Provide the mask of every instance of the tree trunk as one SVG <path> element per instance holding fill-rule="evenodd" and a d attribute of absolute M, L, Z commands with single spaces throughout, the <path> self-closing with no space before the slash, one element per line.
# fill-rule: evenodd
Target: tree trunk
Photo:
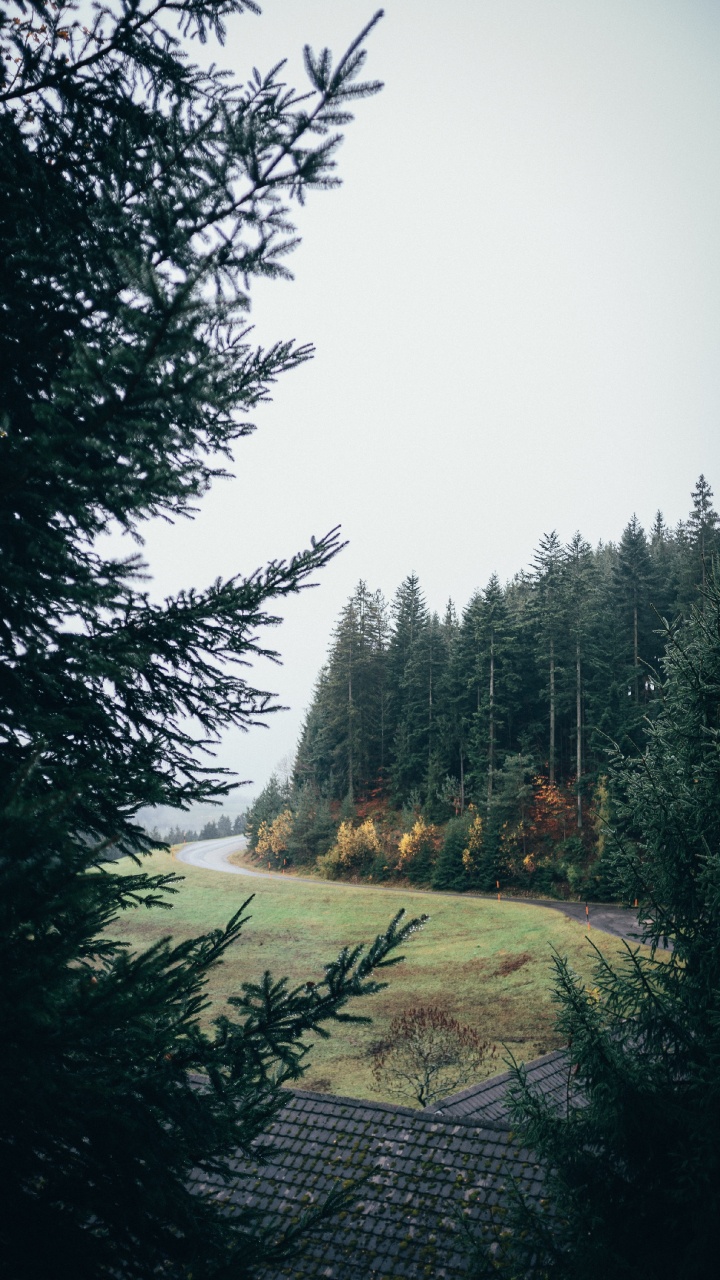
<path fill-rule="evenodd" d="M 577 824 L 578 830 L 582 830 L 583 822 L 580 784 L 582 771 L 582 686 L 581 679 L 582 675 L 581 666 L 580 643 L 578 638 L 576 645 L 576 764 L 577 786 Z"/>
<path fill-rule="evenodd" d="M 490 650 L 489 702 L 489 733 L 488 774 L 488 806 L 492 798 L 494 774 L 495 742 L 494 707 L 494 679 L 495 671 L 494 648 L 494 632 L 491 637 Z"/>
<path fill-rule="evenodd" d="M 634 665 L 634 700 L 637 705 L 639 702 L 639 659 L 638 636 L 638 614 L 637 591 L 634 595 L 633 624 Z"/>
<path fill-rule="evenodd" d="M 554 638 L 550 639 L 550 723 L 549 728 L 550 732 L 549 743 L 549 780 L 550 784 L 555 784 L 555 716 L 556 704 L 555 681 L 555 663 Z"/>
<path fill-rule="evenodd" d="M 351 802 L 354 802 L 354 774 L 353 741 L 354 730 L 353 719 L 352 672 L 351 670 L 348 677 L 348 794 Z"/>
<path fill-rule="evenodd" d="M 464 813 L 465 803 L 464 765 L 464 756 L 462 746 L 460 750 L 460 813 Z"/>
<path fill-rule="evenodd" d="M 431 665 L 429 676 L 429 691 L 428 714 L 428 766 L 429 768 L 432 756 L 432 742 L 433 720 L 433 698 L 432 675 L 432 667 Z"/>

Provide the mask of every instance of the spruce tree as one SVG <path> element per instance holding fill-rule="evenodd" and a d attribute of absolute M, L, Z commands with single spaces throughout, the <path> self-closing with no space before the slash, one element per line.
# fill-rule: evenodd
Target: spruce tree
<path fill-rule="evenodd" d="M 417 575 L 409 575 L 398 589 L 393 605 L 393 625 L 388 648 L 387 666 L 389 695 L 388 718 L 393 747 L 392 782 L 393 793 L 397 801 L 404 802 L 414 789 L 425 789 L 430 753 L 432 710 L 432 684 L 437 626 L 429 632 L 430 620 Z"/>
<path fill-rule="evenodd" d="M 140 858 L 153 844 L 136 817 L 147 804 L 180 808 L 226 795 L 232 783 L 209 757 L 222 727 L 254 725 L 273 704 L 246 679 L 247 661 L 264 650 L 256 636 L 273 618 L 271 603 L 301 589 L 338 548 L 333 534 L 289 560 L 154 604 L 145 590 L 141 556 L 113 556 L 99 538 L 115 526 L 139 540 L 145 519 L 188 515 L 251 425 L 247 417 L 280 374 L 310 357 L 310 348 L 282 340 L 266 350 L 253 346 L 247 322 L 252 280 L 285 275 L 284 258 L 294 239 L 290 202 L 336 182 L 333 157 L 350 103 L 378 87 L 357 82 L 364 56 L 360 40 L 337 62 L 306 49 L 309 93 L 288 89 L 279 66 L 242 84 L 214 67 L 204 71 L 186 54 L 189 39 L 223 38 L 225 20 L 257 7 L 249 0 L 122 0 L 93 6 L 83 27 L 74 10 L 32 1 L 4 5 L 0 17 L 0 453 L 0 717 L 0 1023 L 3 1033 L 0 1135 L 0 1255 L 7 1280 L 36 1280 L 67 1273 L 77 1280 L 242 1276 L 278 1251 L 251 1219 L 230 1219 L 210 1192 L 190 1191 L 190 1171 L 221 1176 L 238 1149 L 245 1152 L 285 1101 L 281 1085 L 303 1071 L 304 1035 L 342 1017 L 348 998 L 377 988 L 373 970 L 389 961 L 405 930 L 396 922 L 366 953 L 345 951 L 318 982 L 292 990 L 267 974 L 232 997 L 229 1014 L 207 1023 L 207 975 L 240 936 L 245 909 L 212 934 L 132 955 L 113 939 L 112 924 L 124 909 L 167 901 L 175 876 L 143 873 Z M 129 874 L 105 860 L 110 851 L 136 858 Z"/>
<path fill-rule="evenodd" d="M 269 825 L 290 803 L 291 788 L 288 781 L 281 780 L 277 773 L 272 773 L 268 781 L 248 809 L 246 820 L 246 828 L 248 835 L 248 846 L 251 851 L 255 848 L 259 831 L 263 823 Z"/>
<path fill-rule="evenodd" d="M 692 495 L 693 508 L 688 520 L 688 530 L 695 555 L 695 565 L 701 588 L 705 588 L 712 561 L 720 548 L 720 518 L 712 506 L 713 492 L 705 476 L 701 474 L 697 482 Z"/>
<path fill-rule="evenodd" d="M 333 799 L 354 798 L 376 789 L 382 778 L 386 749 L 386 723 L 387 701 L 386 678 L 387 618 L 385 601 L 380 591 L 370 592 L 362 580 L 343 609 L 334 629 L 327 662 L 316 685 L 312 705 L 305 722 L 296 765 L 297 775 L 326 791 Z"/>
<path fill-rule="evenodd" d="M 714 577 L 689 620 L 667 632 L 662 711 L 648 728 L 644 755 L 618 762 L 618 815 L 614 831 L 615 873 L 626 900 L 638 900 L 643 937 L 651 953 L 627 945 L 620 960 L 608 961 L 597 951 L 595 976 L 588 988 L 561 957 L 556 958 L 558 1030 L 568 1046 L 568 1109 L 532 1093 L 518 1069 L 513 1119 L 523 1141 L 542 1161 L 545 1182 L 541 1203 L 518 1205 L 514 1223 L 505 1220 L 498 1245 L 478 1272 L 544 1280 L 625 1280 L 644 1272 L 700 1280 L 715 1270 L 720 1202 L 720 768 L 720 583 Z"/>
<path fill-rule="evenodd" d="M 469 813 L 448 822 L 443 843 L 438 856 L 432 879 L 432 888 L 441 891 L 464 891 L 470 887 L 471 881 L 463 856 L 467 846 L 472 819 Z"/>
<path fill-rule="evenodd" d="M 634 514 L 624 531 L 619 545 L 616 568 L 617 616 L 618 626 L 624 641 L 626 657 L 626 688 L 628 695 L 624 731 L 636 737 L 651 691 L 652 680 L 648 667 L 655 655 L 654 631 L 657 620 L 651 605 L 652 579 L 652 565 L 645 532 Z"/>
<path fill-rule="evenodd" d="M 558 685 L 560 674 L 559 653 L 564 635 L 564 622 L 562 604 L 562 571 L 564 563 L 564 551 L 556 530 L 542 537 L 533 560 L 535 595 L 537 661 L 547 680 L 546 689 L 548 715 L 547 754 L 548 777 L 551 783 L 555 781 L 557 762 Z"/>
<path fill-rule="evenodd" d="M 326 853 L 334 842 L 336 825 L 333 819 L 328 801 L 310 782 L 305 782 L 294 791 L 291 802 L 293 820 L 288 845 L 289 860 L 294 864 L 307 865 Z"/>
<path fill-rule="evenodd" d="M 471 677 L 476 693 L 476 710 L 473 720 L 472 745 L 472 761 L 475 795 L 478 802 L 488 809 L 492 801 L 496 775 L 504 753 L 508 748 L 506 725 L 514 682 L 512 668 L 513 641 L 505 593 L 496 574 L 492 574 L 483 593 L 475 599 L 472 613 L 475 651 Z"/>
<path fill-rule="evenodd" d="M 457 796 L 460 813 L 464 812 L 467 804 L 467 765 L 470 718 L 468 711 L 469 703 L 463 637 L 463 629 L 459 623 L 453 603 L 449 600 L 442 626 L 442 635 L 444 650 L 444 663 L 437 685 L 437 702 L 435 719 L 438 738 L 438 754 L 442 762 L 442 771 L 445 775 L 457 779 Z"/>
<path fill-rule="evenodd" d="M 571 650 L 570 661 L 574 668 L 575 682 L 574 698 L 575 740 L 575 772 L 577 792 L 577 821 L 578 831 L 582 828 L 582 783 L 585 760 L 584 751 L 585 726 L 584 722 L 585 688 L 591 655 L 588 651 L 592 644 L 593 598 L 593 560 L 590 546 L 577 531 L 566 549 L 565 579 L 568 616 L 568 638 Z"/>

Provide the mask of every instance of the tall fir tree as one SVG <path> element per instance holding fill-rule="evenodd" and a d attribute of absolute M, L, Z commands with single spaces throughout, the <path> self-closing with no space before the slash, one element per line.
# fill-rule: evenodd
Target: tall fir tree
<path fill-rule="evenodd" d="M 387 683 L 386 676 L 387 615 L 381 592 L 370 592 L 362 580 L 342 611 L 334 630 L 328 661 L 317 682 L 312 705 L 306 718 L 295 766 L 298 779 L 312 780 L 333 799 L 342 799 L 348 795 L 351 805 L 355 798 L 377 788 L 381 781 L 386 748 Z"/>
<path fill-rule="evenodd" d="M 460 813 L 465 811 L 467 800 L 467 773 L 470 720 L 468 713 L 468 693 L 464 659 L 463 629 L 458 620 L 454 604 L 449 600 L 443 623 L 443 635 L 445 658 L 439 686 L 437 722 L 439 739 L 439 751 L 446 776 L 457 778 L 457 802 Z"/>
<path fill-rule="evenodd" d="M 336 536 L 323 537 L 294 558 L 153 604 L 145 589 L 141 556 L 114 557 L 100 537 L 115 526 L 139 541 L 143 520 L 187 516 L 252 424 L 247 419 L 279 375 L 309 358 L 311 348 L 281 341 L 266 349 L 253 346 L 247 322 L 253 280 L 285 276 L 284 257 L 295 241 L 290 201 L 335 184 L 333 157 L 352 102 L 378 89 L 357 79 L 364 60 L 361 37 L 339 61 L 307 49 L 308 92 L 289 89 L 276 69 L 242 84 L 212 65 L 205 71 L 188 56 L 191 39 L 223 38 L 226 20 L 257 8 L 248 0 L 119 0 L 88 7 L 85 27 L 75 7 L 5 3 L 0 24 L 0 424 L 0 683 L 0 939 L 3 1109 L 0 1121 L 0 1247 L 7 1280 L 36 1280 L 60 1273 L 82 1280 L 243 1276 L 278 1251 L 251 1218 L 232 1219 L 210 1194 L 190 1190 L 191 1170 L 221 1177 L 285 1104 L 281 1085 L 304 1070 L 303 1036 L 342 1015 L 349 998 L 377 987 L 372 971 L 388 962 L 404 932 L 397 923 L 365 953 L 344 951 L 317 985 L 292 989 L 268 975 L 232 997 L 228 1014 L 205 1020 L 207 975 L 237 941 L 247 912 L 239 910 L 222 930 L 132 956 L 113 939 L 113 923 L 123 909 L 167 901 L 175 876 L 143 873 L 139 859 L 153 844 L 136 817 L 141 806 L 184 807 L 226 795 L 233 782 L 208 758 L 223 727 L 255 725 L 273 703 L 245 677 L 273 602 L 301 589 L 338 549 Z M 139 862 L 127 875 L 104 860 L 110 848 Z"/>
<path fill-rule="evenodd" d="M 714 557 L 720 548 L 720 531 L 718 514 L 712 506 L 713 492 L 704 475 L 701 474 L 693 491 L 692 498 L 692 507 L 687 526 L 701 588 L 705 588 Z"/>
<path fill-rule="evenodd" d="M 624 637 L 627 666 L 628 713 L 624 727 L 626 733 L 637 734 L 650 694 L 651 674 L 648 668 L 654 656 L 654 629 L 656 620 L 651 603 L 653 575 L 649 549 L 645 532 L 634 514 L 623 532 L 618 549 L 616 567 L 617 616 L 620 633 Z"/>
<path fill-rule="evenodd" d="M 594 567 L 591 549 L 578 532 L 567 546 L 565 568 L 568 632 L 571 664 L 574 668 L 575 770 L 577 793 L 577 826 L 580 831 L 583 825 L 583 808 L 582 804 L 584 755 L 583 749 L 584 735 L 584 714 L 586 673 L 591 661 L 590 647 L 592 642 Z"/>
<path fill-rule="evenodd" d="M 389 724 L 393 745 L 392 787 L 394 796 L 402 803 L 414 788 L 423 788 L 427 775 L 432 714 L 432 680 L 435 652 L 436 626 L 431 636 L 428 631 L 430 620 L 417 575 L 408 576 L 399 588 L 392 606 L 393 624 L 388 648 Z"/>
<path fill-rule="evenodd" d="M 535 590 L 534 601 L 535 605 L 537 660 L 546 677 L 547 715 L 548 732 L 547 741 L 547 768 L 550 781 L 555 782 L 557 761 L 557 735 L 559 667 L 559 653 L 564 633 L 562 603 L 562 572 L 564 564 L 564 551 L 557 533 L 554 529 L 550 534 L 544 535 L 533 557 L 533 566 Z"/>

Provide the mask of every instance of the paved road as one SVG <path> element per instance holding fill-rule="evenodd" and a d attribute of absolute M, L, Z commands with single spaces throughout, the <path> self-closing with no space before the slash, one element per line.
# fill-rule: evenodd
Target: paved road
<path fill-rule="evenodd" d="M 269 873 L 257 871 L 238 866 L 228 861 L 230 855 L 245 849 L 246 841 L 243 835 L 223 838 L 186 843 L 176 855 L 177 860 L 206 869 L 241 875 L 267 877 Z"/>
<path fill-rule="evenodd" d="M 560 911 L 584 924 L 588 919 L 590 935 L 594 929 L 620 937 L 632 943 L 640 942 L 642 929 L 635 910 L 614 904 L 588 903 L 588 917 L 586 917 L 586 907 L 584 903 L 541 900 L 529 900 L 515 900 L 526 901 L 531 905 L 541 906 Z"/>
<path fill-rule="evenodd" d="M 185 845 L 176 856 L 179 861 L 216 871 L 259 878 L 284 878 L 278 873 L 255 870 L 237 865 L 228 861 L 231 854 L 244 850 L 246 846 L 245 837 L 235 836 L 220 839 L 199 841 Z M 633 943 L 639 942 L 641 932 L 635 911 L 612 904 L 589 904 L 589 936 L 595 930 L 613 935 Z M 531 905 L 559 911 L 583 924 L 586 924 L 586 908 L 584 903 L 508 898 L 501 899 L 521 905 Z M 317 883 L 313 878 L 292 876 L 293 880 L 301 879 L 306 882 Z M 403 892 L 415 894 L 422 891 L 408 889 Z M 325 882 L 326 886 L 335 882 Z"/>

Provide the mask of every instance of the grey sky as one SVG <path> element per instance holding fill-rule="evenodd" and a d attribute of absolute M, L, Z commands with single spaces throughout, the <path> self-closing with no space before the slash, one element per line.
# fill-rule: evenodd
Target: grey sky
<path fill-rule="evenodd" d="M 351 545 L 322 575 L 320 587 L 287 605 L 285 625 L 274 635 L 285 665 L 254 674 L 293 708 L 251 735 L 229 734 L 218 758 L 257 784 L 239 795 L 236 807 L 263 784 L 277 760 L 293 750 L 333 621 L 360 576 L 390 596 L 407 572 L 417 571 L 431 606 L 441 610 L 450 595 L 460 608 L 495 569 L 504 580 L 526 564 L 541 534 L 555 526 L 565 540 L 578 528 L 592 542 L 617 538 L 634 510 L 647 527 L 659 506 L 671 523 L 687 514 L 691 487 L 702 470 L 720 490 L 720 253 L 720 6 L 696 0 L 388 0 L 385 18 L 369 41 L 368 74 L 386 81 L 382 95 L 360 105 L 339 157 L 343 189 L 311 198 L 298 217 L 303 243 L 289 264 L 297 279 L 256 289 L 255 320 L 260 341 L 291 337 L 316 343 L 316 359 L 278 384 L 273 404 L 255 414 L 259 432 L 237 446 L 237 480 L 217 485 L 194 523 L 151 528 L 146 548 L 159 594 L 255 568 L 271 556 L 287 556 L 339 521 Z M 265 0 L 263 17 L 236 21 L 220 60 L 242 77 L 287 55 L 297 84 L 303 42 L 341 52 L 374 10 L 365 0 Z"/>

